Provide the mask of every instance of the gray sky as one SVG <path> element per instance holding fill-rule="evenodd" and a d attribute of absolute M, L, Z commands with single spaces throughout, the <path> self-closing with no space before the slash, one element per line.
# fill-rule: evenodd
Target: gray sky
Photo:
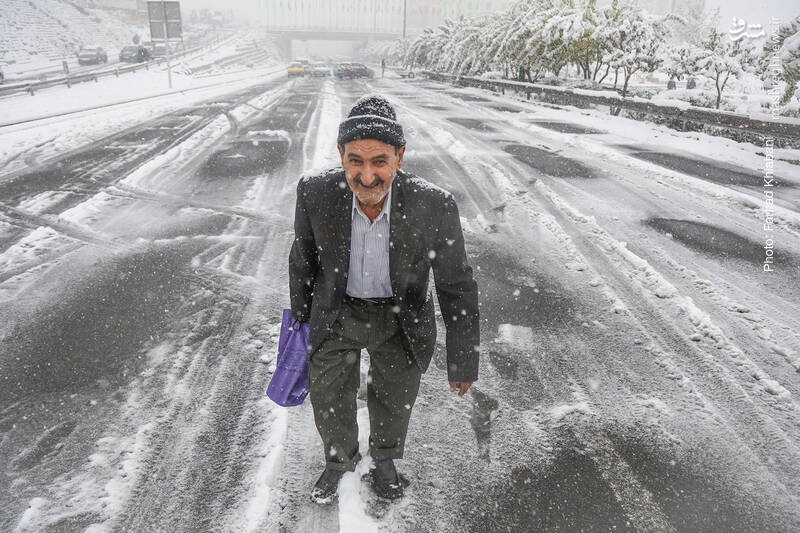
<path fill-rule="evenodd" d="M 706 7 L 720 8 L 720 28 L 726 30 L 730 29 L 734 17 L 742 19 L 748 24 L 761 24 L 769 35 L 770 32 L 770 18 L 774 16 L 780 19 L 783 24 L 800 15 L 800 5 L 797 1 L 781 0 L 725 0 L 706 0 Z"/>
<path fill-rule="evenodd" d="M 720 9 L 720 28 L 725 30 L 730 29 L 733 17 L 744 19 L 749 24 L 761 24 L 769 32 L 770 17 L 775 16 L 786 22 L 800 15 L 800 4 L 795 0 L 706 0 L 706 7 Z M 222 2 L 218 0 L 180 0 L 186 10 L 205 8 L 215 10 L 235 10 L 240 20 L 259 20 L 265 13 L 264 4 L 271 0 L 226 0 Z M 428 2 L 429 5 L 438 5 L 442 3 L 435 0 Z M 665 6 L 671 5 L 671 0 L 663 0 Z M 604 5 L 609 2 L 600 0 L 599 4 Z"/>

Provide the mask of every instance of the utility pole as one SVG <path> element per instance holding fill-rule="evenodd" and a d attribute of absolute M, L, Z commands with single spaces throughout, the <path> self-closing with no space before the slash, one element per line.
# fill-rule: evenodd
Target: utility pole
<path fill-rule="evenodd" d="M 404 4 L 403 23 L 403 38 L 405 41 L 406 37 L 407 19 L 407 0 L 404 0 Z"/>
<path fill-rule="evenodd" d="M 166 4 L 164 0 L 162 0 L 163 23 L 164 31 L 164 38 L 166 58 L 167 66 L 168 80 L 168 84 L 170 89 L 172 88 L 171 67 L 170 60 L 170 52 L 168 38 L 167 17 Z"/>

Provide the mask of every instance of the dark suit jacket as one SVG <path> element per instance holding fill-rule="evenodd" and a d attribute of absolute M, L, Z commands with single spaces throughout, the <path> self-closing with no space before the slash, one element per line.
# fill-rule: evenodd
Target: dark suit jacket
<path fill-rule="evenodd" d="M 435 286 L 446 330 L 448 377 L 449 381 L 475 381 L 478 375 L 479 315 L 477 286 L 467 261 L 458 211 L 454 198 L 450 193 L 400 169 L 392 184 L 390 220 L 390 278 L 401 326 L 406 335 L 415 361 L 423 372 L 427 370 L 435 347 L 436 327 L 432 297 L 428 289 L 429 273 L 433 268 Z M 301 321 L 310 321 L 310 341 L 312 354 L 327 337 L 340 309 L 346 291 L 349 266 L 352 213 L 352 194 L 341 167 L 313 177 L 304 177 L 298 182 L 295 218 L 295 237 L 289 257 L 289 269 L 291 304 L 294 317 Z"/>

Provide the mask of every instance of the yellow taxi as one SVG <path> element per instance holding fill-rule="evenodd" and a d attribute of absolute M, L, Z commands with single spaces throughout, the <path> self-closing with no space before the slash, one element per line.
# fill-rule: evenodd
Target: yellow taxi
<path fill-rule="evenodd" d="M 305 69 L 303 64 L 297 61 L 289 63 L 287 70 L 289 77 L 296 76 L 305 76 Z"/>

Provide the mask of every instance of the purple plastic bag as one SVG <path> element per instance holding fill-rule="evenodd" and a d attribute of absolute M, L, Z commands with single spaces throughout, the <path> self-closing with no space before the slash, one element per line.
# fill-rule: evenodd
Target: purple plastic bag
<path fill-rule="evenodd" d="M 301 405 L 308 393 L 309 357 L 309 322 L 300 323 L 294 320 L 290 309 L 285 309 L 283 313 L 276 368 L 268 387 L 267 392 L 268 397 L 279 405 L 287 407 Z"/>

